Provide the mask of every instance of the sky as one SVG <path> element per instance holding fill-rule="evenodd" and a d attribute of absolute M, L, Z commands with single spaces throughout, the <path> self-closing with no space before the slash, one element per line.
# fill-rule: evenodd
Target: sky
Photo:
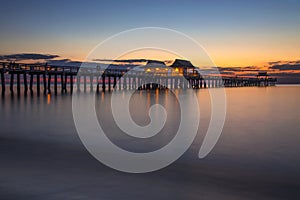
<path fill-rule="evenodd" d="M 20 53 L 35 53 L 59 55 L 59 57 L 82 61 L 96 45 L 113 35 L 129 29 L 141 27 L 160 27 L 173 29 L 188 35 L 193 38 L 203 46 L 217 66 L 226 67 L 242 67 L 262 65 L 265 63 L 279 61 L 290 62 L 300 60 L 300 0 L 259 0 L 245 1 L 239 0 L 181 1 L 171 0 L 149 1 L 138 0 L 118 1 L 71 1 L 67 0 L 61 1 L 52 0 L 28 1 L 2 0 L 0 8 L 0 55 L 6 55 Z M 198 63 L 196 56 L 192 63 Z M 105 59 L 113 59 L 106 55 Z"/>

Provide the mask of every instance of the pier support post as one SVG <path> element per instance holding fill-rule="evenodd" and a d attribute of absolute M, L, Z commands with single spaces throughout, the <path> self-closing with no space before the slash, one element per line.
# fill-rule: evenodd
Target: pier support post
<path fill-rule="evenodd" d="M 111 91 L 111 76 L 108 76 L 108 90 Z"/>
<path fill-rule="evenodd" d="M 81 77 L 78 73 L 77 76 L 76 80 L 77 88 L 78 93 L 80 91 L 80 87 Z"/>
<path fill-rule="evenodd" d="M 102 75 L 102 89 L 104 93 L 105 91 L 105 75 Z"/>
<path fill-rule="evenodd" d="M 21 88 L 20 81 L 20 75 L 18 72 L 17 77 L 17 93 L 19 96 Z"/>
<path fill-rule="evenodd" d="M 36 75 L 37 81 L 36 80 L 37 88 L 37 93 L 39 96 L 40 92 L 40 75 L 38 74 Z"/>
<path fill-rule="evenodd" d="M 114 76 L 113 88 L 116 89 L 116 76 Z"/>
<path fill-rule="evenodd" d="M 60 78 L 61 86 L 61 93 L 65 92 L 64 91 L 64 77 L 62 73 Z"/>
<path fill-rule="evenodd" d="M 2 90 L 2 94 L 6 93 L 5 92 L 5 77 L 4 73 L 5 72 L 1 73 L 1 78 Z"/>
<path fill-rule="evenodd" d="M 119 84 L 119 90 L 121 90 L 121 80 L 122 76 L 120 76 L 118 80 Z"/>
<path fill-rule="evenodd" d="M 27 94 L 28 88 L 27 80 L 27 76 L 26 72 L 24 72 L 23 77 L 24 89 L 24 93 Z"/>
<path fill-rule="evenodd" d="M 44 92 L 45 96 L 47 92 L 47 86 L 46 75 L 47 74 L 43 73 L 43 78 Z"/>
<path fill-rule="evenodd" d="M 84 92 L 86 92 L 86 75 L 84 75 Z"/>
<path fill-rule="evenodd" d="M 54 92 L 56 96 L 57 94 L 57 76 L 55 73 L 54 80 Z"/>
<path fill-rule="evenodd" d="M 96 77 L 97 79 L 96 92 L 99 93 L 99 88 L 100 82 L 99 81 L 99 77 L 98 76 Z"/>
<path fill-rule="evenodd" d="M 33 93 L 33 74 L 31 74 L 30 77 L 30 92 Z"/>
<path fill-rule="evenodd" d="M 126 89 L 127 89 L 127 80 L 126 76 L 124 77 L 123 78 L 123 88 Z"/>
<path fill-rule="evenodd" d="M 67 86 L 68 80 L 68 76 L 69 75 L 65 74 L 64 85 L 64 92 L 67 93 Z"/>
<path fill-rule="evenodd" d="M 13 91 L 14 79 L 14 75 L 15 74 L 11 73 L 10 87 L 10 89 L 11 93 L 15 92 Z"/>
<path fill-rule="evenodd" d="M 73 91 L 74 85 L 73 86 L 74 82 L 74 78 L 72 74 L 70 77 L 70 91 L 72 95 Z"/>
<path fill-rule="evenodd" d="M 174 84 L 174 88 L 177 89 L 178 87 L 178 77 L 175 77 Z"/>
<path fill-rule="evenodd" d="M 131 77 L 128 76 L 128 89 L 131 89 Z"/>
<path fill-rule="evenodd" d="M 48 94 L 51 94 L 51 76 L 49 73 L 48 78 Z"/>
<path fill-rule="evenodd" d="M 91 75 L 90 78 L 90 92 L 93 92 L 93 75 Z"/>

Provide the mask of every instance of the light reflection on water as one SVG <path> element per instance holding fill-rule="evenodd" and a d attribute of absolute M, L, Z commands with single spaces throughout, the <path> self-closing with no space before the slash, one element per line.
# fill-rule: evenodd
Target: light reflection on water
<path fill-rule="evenodd" d="M 159 172 L 137 176 L 119 173 L 103 166 L 93 159 L 86 151 L 77 136 L 72 117 L 71 95 L 23 96 L 12 96 L 8 94 L 0 99 L 0 120 L 1 124 L 0 145 L 1 170 L 0 177 L 0 187 L 9 190 L 13 190 L 21 184 L 25 194 L 32 192 L 43 197 L 43 191 L 51 190 L 45 186 L 52 183 L 53 198 L 58 197 L 56 192 L 67 186 L 75 187 L 76 183 L 83 185 L 71 193 L 63 193 L 68 197 L 84 195 L 100 196 L 112 199 L 124 198 L 131 199 L 138 194 L 136 188 L 144 189 L 147 194 L 146 199 L 163 198 L 166 192 L 172 198 L 197 199 L 201 194 L 213 198 L 244 198 L 248 197 L 273 198 L 285 198 L 298 194 L 300 175 L 300 134 L 300 111 L 299 107 L 300 87 L 269 87 L 267 88 L 227 88 L 227 113 L 225 125 L 220 139 L 210 155 L 202 160 L 198 159 L 197 154 L 208 126 L 210 118 L 210 99 L 208 90 L 196 90 L 200 104 L 201 118 L 198 134 L 191 148 L 174 164 Z M 177 100 L 170 91 L 137 91 L 131 100 L 130 109 L 134 121 L 140 125 L 146 125 L 149 121 L 148 110 L 151 105 L 158 103 L 166 108 L 168 116 L 166 125 L 160 133 L 149 140 L 135 139 L 122 134 L 111 118 L 110 111 L 109 93 L 96 95 L 96 108 L 99 121 L 108 132 L 111 140 L 125 149 L 137 152 L 143 152 L 157 149 L 163 146 L 171 140 L 178 127 L 180 112 Z M 112 188 L 120 188 L 122 195 L 115 193 Z M 31 182 L 40 183 L 34 186 L 24 183 Z M 4 193 L 4 197 L 10 197 L 10 192 Z M 109 181 L 110 187 L 104 187 Z"/>

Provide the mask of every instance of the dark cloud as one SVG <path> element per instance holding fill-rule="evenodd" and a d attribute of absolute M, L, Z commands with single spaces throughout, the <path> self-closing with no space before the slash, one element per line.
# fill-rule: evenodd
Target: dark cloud
<path fill-rule="evenodd" d="M 82 63 L 82 62 L 77 61 L 73 61 L 69 59 L 63 59 L 59 60 L 49 60 L 46 62 L 50 65 L 55 66 L 69 66 L 80 67 Z"/>
<path fill-rule="evenodd" d="M 247 66 L 245 67 L 218 67 L 219 71 L 223 72 L 227 71 L 234 72 L 242 72 L 249 71 L 258 72 L 259 70 L 260 69 L 255 66 Z"/>
<path fill-rule="evenodd" d="M 0 60 L 10 61 L 14 61 L 31 60 L 46 60 L 53 59 L 59 57 L 58 55 L 44 54 L 28 53 L 24 53 L 20 54 L 16 54 L 4 55 L 0 55 Z"/>
<path fill-rule="evenodd" d="M 280 64 L 284 61 L 271 61 L 273 62 L 268 62 L 269 65 L 275 65 Z"/>
<path fill-rule="evenodd" d="M 235 75 L 235 73 L 230 71 L 221 71 L 220 74 L 229 75 Z"/>
<path fill-rule="evenodd" d="M 87 62 L 73 61 L 69 59 L 62 59 L 60 60 L 48 60 L 48 65 L 53 66 L 61 66 L 68 67 L 70 66 L 75 67 L 90 68 L 94 68 L 97 66 L 99 66 L 103 68 L 112 69 L 124 69 L 133 68 L 139 65 L 129 64 L 109 64 L 105 63 Z"/>
<path fill-rule="evenodd" d="M 109 59 L 94 59 L 93 61 L 97 62 L 112 63 L 112 62 L 115 63 L 129 64 L 138 63 L 145 63 L 150 61 L 154 61 L 163 62 L 166 64 L 171 64 L 175 61 L 171 60 L 168 60 L 162 61 L 150 59 L 115 59 L 117 60 Z"/>
<path fill-rule="evenodd" d="M 282 64 L 280 65 L 274 65 L 269 67 L 269 69 L 274 69 L 282 71 L 289 70 L 300 70 L 300 64 Z"/>
<path fill-rule="evenodd" d="M 145 59 L 122 59 L 118 60 L 117 58 L 117 60 L 109 59 L 95 59 L 92 61 L 107 62 L 112 62 L 127 63 L 131 63 L 142 62 L 146 62 L 151 61 L 153 60 Z"/>
<path fill-rule="evenodd" d="M 296 77 L 300 78 L 300 73 L 290 73 L 281 72 L 277 73 L 272 73 L 273 76 L 282 77 L 291 77 L 298 78 Z M 300 82 L 300 79 L 299 80 Z"/>
<path fill-rule="evenodd" d="M 281 61 L 269 62 L 267 63 L 271 66 L 278 65 L 288 64 L 292 65 L 296 64 L 300 64 L 300 60 L 296 60 L 294 61 Z"/>
<path fill-rule="evenodd" d="M 255 66 L 247 66 L 242 68 L 245 70 L 248 71 L 258 71 L 261 69 L 259 67 Z"/>
<path fill-rule="evenodd" d="M 241 71 L 241 67 L 218 67 L 219 71 L 224 72 L 228 71 L 235 72 L 240 72 Z"/>

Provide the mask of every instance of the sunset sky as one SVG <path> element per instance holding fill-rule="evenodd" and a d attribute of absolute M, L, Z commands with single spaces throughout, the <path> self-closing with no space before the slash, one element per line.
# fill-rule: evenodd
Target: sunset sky
<path fill-rule="evenodd" d="M 0 9 L 0 35 L 1 41 L 0 54 L 5 55 L 19 53 L 42 53 L 58 55 L 62 58 L 68 58 L 74 60 L 83 60 L 96 45 L 110 36 L 125 30 L 140 27 L 151 26 L 169 28 L 185 33 L 199 42 L 207 51 L 217 66 L 228 67 L 238 67 L 258 65 L 273 61 L 295 61 L 300 60 L 300 0 L 277 0 L 227 1 L 223 0 L 199 1 L 173 1 L 169 0 L 153 1 L 70 1 L 9 1 L 3 0 Z M 198 62 L 196 57 L 194 63 Z"/>

